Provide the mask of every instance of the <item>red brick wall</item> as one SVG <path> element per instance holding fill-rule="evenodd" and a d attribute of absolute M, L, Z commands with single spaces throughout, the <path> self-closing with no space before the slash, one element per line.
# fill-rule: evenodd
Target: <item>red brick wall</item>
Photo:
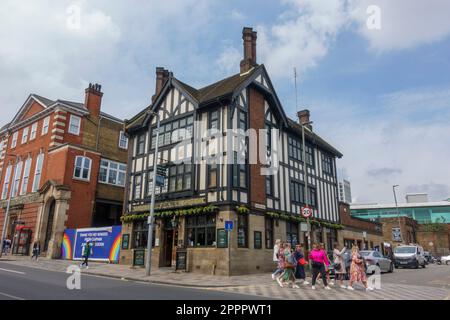
<path fill-rule="evenodd" d="M 344 226 L 347 226 L 359 229 L 365 231 L 374 233 L 374 232 L 382 234 L 381 233 L 382 225 L 378 223 L 364 220 L 352 217 L 351 216 L 350 211 L 350 207 L 347 203 L 339 202 L 339 210 L 341 222 Z M 379 229 L 379 231 L 377 231 L 377 226 Z"/>
<path fill-rule="evenodd" d="M 249 117 L 250 129 L 254 129 L 259 134 L 259 130 L 265 128 L 265 120 L 264 99 L 263 95 L 259 93 L 256 89 L 250 88 L 249 91 Z M 250 164 L 250 200 L 252 204 L 257 203 L 265 205 L 266 203 L 265 176 L 260 174 L 261 165 L 258 158 L 258 164 Z M 260 145 L 258 142 L 258 146 Z"/>
<path fill-rule="evenodd" d="M 27 111 L 22 117 L 23 120 L 27 119 L 36 114 L 44 110 L 44 107 L 40 104 L 37 102 L 33 102 L 29 109 Z"/>

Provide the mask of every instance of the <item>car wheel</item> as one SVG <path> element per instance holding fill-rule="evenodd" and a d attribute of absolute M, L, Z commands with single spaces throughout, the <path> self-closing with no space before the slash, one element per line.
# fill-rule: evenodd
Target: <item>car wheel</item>
<path fill-rule="evenodd" d="M 419 267 L 419 263 L 418 260 L 414 267 L 414 269 L 418 269 Z"/>

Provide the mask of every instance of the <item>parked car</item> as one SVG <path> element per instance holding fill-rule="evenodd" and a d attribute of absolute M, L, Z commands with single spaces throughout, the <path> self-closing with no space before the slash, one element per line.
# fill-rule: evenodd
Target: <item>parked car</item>
<path fill-rule="evenodd" d="M 375 273 L 377 267 L 379 268 L 381 272 L 389 272 L 389 273 L 393 272 L 394 268 L 394 264 L 391 260 L 386 257 L 382 256 L 382 255 L 379 251 L 371 250 L 362 250 L 364 251 L 360 251 L 360 253 L 364 259 L 366 268 L 366 273 L 371 274 Z"/>
<path fill-rule="evenodd" d="M 419 266 L 426 267 L 426 264 L 424 255 L 424 251 L 422 247 L 417 245 L 402 245 L 394 248 L 394 254 L 395 262 L 394 260 L 395 268 L 402 267 L 408 267 L 419 268 Z"/>
<path fill-rule="evenodd" d="M 446 256 L 442 256 L 440 259 L 441 264 L 444 264 L 449 265 L 450 263 L 450 255 Z"/>

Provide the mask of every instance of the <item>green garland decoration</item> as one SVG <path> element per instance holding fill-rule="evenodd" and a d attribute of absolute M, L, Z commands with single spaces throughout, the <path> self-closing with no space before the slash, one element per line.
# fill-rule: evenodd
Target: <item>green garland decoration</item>
<path fill-rule="evenodd" d="M 247 214 L 251 211 L 245 206 L 236 206 L 237 213 L 240 214 Z"/>
<path fill-rule="evenodd" d="M 267 212 L 266 215 L 270 217 L 275 219 L 279 219 L 287 221 L 301 222 L 305 222 L 308 221 L 304 218 L 300 216 L 293 215 L 289 215 L 284 213 L 271 212 Z M 327 228 L 339 230 L 344 228 L 344 226 L 340 224 L 336 224 L 323 221 L 315 220 L 317 219 L 311 219 L 310 222 L 313 225 L 327 227 Z"/>
<path fill-rule="evenodd" d="M 176 216 L 188 216 L 204 214 L 213 212 L 217 210 L 218 206 L 208 205 L 207 206 L 197 207 L 193 207 L 184 209 L 170 210 L 162 211 L 158 211 L 154 213 L 155 218 L 160 218 Z M 150 213 L 143 213 L 141 214 L 128 214 L 124 215 L 120 218 L 123 223 L 129 223 L 138 220 L 146 220 Z"/>

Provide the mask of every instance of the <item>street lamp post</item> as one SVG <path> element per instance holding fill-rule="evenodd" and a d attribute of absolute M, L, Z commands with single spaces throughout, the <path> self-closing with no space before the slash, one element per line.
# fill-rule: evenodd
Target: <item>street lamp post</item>
<path fill-rule="evenodd" d="M 310 122 L 304 123 L 301 124 L 302 130 L 302 136 L 303 152 L 302 150 L 303 156 L 304 173 L 305 189 L 305 202 L 307 206 L 308 204 L 308 174 L 307 169 L 306 152 L 305 131 L 304 127 L 307 125 L 311 125 L 313 123 L 311 120 Z M 311 228 L 310 219 L 308 215 L 307 219 L 308 239 L 308 252 L 310 252 L 311 248 Z"/>
<path fill-rule="evenodd" d="M 158 157 L 158 151 L 160 124 L 160 119 L 159 114 L 154 112 L 153 115 L 157 117 L 156 139 L 155 150 L 153 160 L 153 180 L 152 184 L 151 195 L 150 214 L 148 218 L 148 235 L 147 239 L 148 239 L 147 248 L 146 271 L 146 275 L 150 277 L 151 271 L 152 249 L 153 236 L 154 220 L 155 193 L 156 181 L 156 177 Z"/>
<path fill-rule="evenodd" d="M 394 185 L 393 188 L 393 192 L 396 208 L 398 221 L 400 234 L 401 241 L 403 242 L 403 237 L 401 227 L 400 214 L 397 201 L 396 193 L 395 188 L 399 186 L 400 185 Z"/>
<path fill-rule="evenodd" d="M 11 175 L 13 180 L 9 194 L 4 220 L 2 231 L 0 247 L 1 248 L 0 253 L 0 258 L 1 258 L 3 254 L 5 235 L 6 237 L 6 227 L 7 221 L 9 214 L 11 201 L 15 186 L 15 178 L 17 167 L 17 155 L 16 157 L 16 161 L 15 166 L 14 173 L 15 174 Z"/>

